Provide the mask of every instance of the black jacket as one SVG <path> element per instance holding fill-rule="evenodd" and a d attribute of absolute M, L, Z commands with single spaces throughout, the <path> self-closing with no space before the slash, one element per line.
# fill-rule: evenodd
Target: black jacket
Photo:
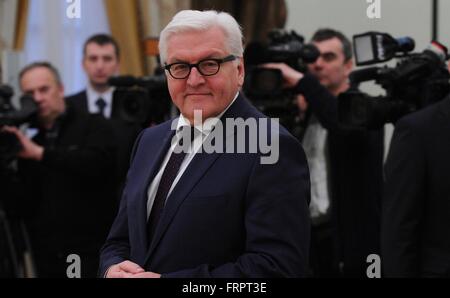
<path fill-rule="evenodd" d="M 120 116 L 120 107 L 117 106 L 117 99 L 113 95 L 111 118 L 107 120 L 113 128 L 117 146 L 117 156 L 116 161 L 117 165 L 116 178 L 118 186 L 116 198 L 119 201 L 122 189 L 129 166 L 130 154 L 135 140 L 142 128 L 139 124 L 123 120 Z M 84 113 L 88 113 L 87 93 L 85 90 L 66 98 L 66 101 L 75 107 L 75 108 Z"/>
<path fill-rule="evenodd" d="M 19 175 L 26 190 L 23 206 L 23 213 L 26 218 L 36 258 L 55 256 L 65 257 L 69 254 L 79 254 L 83 262 L 90 262 L 89 256 L 96 258 L 99 249 L 107 234 L 117 207 L 114 195 L 114 177 L 113 173 L 115 169 L 115 147 L 113 133 L 111 127 L 99 116 L 82 113 L 68 105 L 65 114 L 57 120 L 56 130 L 49 133 L 41 129 L 33 139 L 37 143 L 45 147 L 42 161 L 18 160 Z"/>
<path fill-rule="evenodd" d="M 383 130 L 360 130 L 345 128 L 338 122 L 338 99 L 334 96 L 311 75 L 307 75 L 296 86 L 297 92 L 304 95 L 312 112 L 317 118 L 322 126 L 328 130 L 329 176 L 331 187 L 331 210 L 332 224 L 336 229 L 337 262 L 344 262 L 344 275 L 349 276 L 365 277 L 367 265 L 366 261 L 367 255 L 379 253 L 380 208 L 382 191 L 383 148 L 384 144 Z"/>
<path fill-rule="evenodd" d="M 396 126 L 385 168 L 385 189 L 382 208 L 382 254 L 383 270 L 386 277 L 410 277 L 429 276 L 450 277 L 450 182 L 449 178 L 450 160 L 450 95 L 446 99 L 425 109 L 402 118 Z"/>

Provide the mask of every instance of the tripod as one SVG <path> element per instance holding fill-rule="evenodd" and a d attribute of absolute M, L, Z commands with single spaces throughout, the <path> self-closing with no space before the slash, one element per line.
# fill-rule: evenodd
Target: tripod
<path fill-rule="evenodd" d="M 17 220 L 10 222 L 6 213 L 0 205 L 0 239 L 5 239 L 0 244 L 0 278 L 12 278 L 35 277 L 35 273 L 32 254 L 31 247 L 27 231 L 24 222 L 21 220 Z"/>
<path fill-rule="evenodd" d="M 35 269 L 30 242 L 27 230 L 18 210 L 10 205 L 17 204 L 17 200 L 16 196 L 12 195 L 19 186 L 16 174 L 10 163 L 0 162 L 0 189 L 1 193 L 0 206 L 0 239 L 3 239 L 0 242 L 0 278 L 9 278 L 36 277 Z M 13 201 L 15 204 L 8 204 Z"/>

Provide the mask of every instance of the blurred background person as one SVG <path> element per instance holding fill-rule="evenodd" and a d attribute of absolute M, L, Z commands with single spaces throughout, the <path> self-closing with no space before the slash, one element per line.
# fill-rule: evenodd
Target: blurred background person
<path fill-rule="evenodd" d="M 307 73 L 303 74 L 284 64 L 266 64 L 265 67 L 281 69 L 287 88 L 292 88 L 301 96 L 297 98 L 299 108 L 303 113 L 309 108 L 310 114 L 302 140 L 311 172 L 311 199 L 310 210 L 312 219 L 311 264 L 313 275 L 317 277 L 344 276 L 366 277 L 366 259 L 368 255 L 379 252 L 379 223 L 382 179 L 383 151 L 383 130 L 366 131 L 343 128 L 338 121 L 338 95 L 350 89 L 349 76 L 353 67 L 351 43 L 342 33 L 332 29 L 320 29 L 312 36 L 312 43 L 318 48 L 320 55 L 314 63 L 309 64 Z"/>
<path fill-rule="evenodd" d="M 120 50 L 116 41 L 110 36 L 106 34 L 97 34 L 92 36 L 85 42 L 83 50 L 83 60 L 82 62 L 83 68 L 88 78 L 88 84 L 85 90 L 69 97 L 68 100 L 72 101 L 81 109 L 90 113 L 99 113 L 108 119 L 112 117 L 112 113 L 114 105 L 113 95 L 115 87 L 111 87 L 108 83 L 108 79 L 118 74 L 120 65 Z"/>
<path fill-rule="evenodd" d="M 404 277 L 408 278 L 427 277 L 450 277 L 450 240 L 448 236 L 450 232 L 450 185 L 447 173 L 450 168 L 450 140 L 449 136 L 450 128 L 450 94 L 442 101 L 413 114 L 404 117 L 397 122 L 385 167 L 385 185 L 382 208 L 381 253 L 383 277 Z"/>
<path fill-rule="evenodd" d="M 115 178 L 111 174 L 115 169 L 115 145 L 112 129 L 100 116 L 81 113 L 63 100 L 64 89 L 57 70 L 51 64 L 44 62 L 36 62 L 25 67 L 20 73 L 19 78 L 22 91 L 32 96 L 38 106 L 38 110 L 35 123 L 24 133 L 15 127 L 4 127 L 4 131 L 14 134 L 20 142 L 22 148 L 18 153 L 18 173 L 26 193 L 23 199 L 23 212 L 30 234 L 32 247 L 39 277 L 66 277 L 66 257 L 71 254 L 78 254 L 81 259 L 81 277 L 95 277 L 98 266 L 98 254 L 101 244 L 105 238 L 115 210 L 114 194 L 110 181 Z"/>
<path fill-rule="evenodd" d="M 67 98 L 67 101 L 72 103 L 79 110 L 93 114 L 99 114 L 108 119 L 113 128 L 116 137 L 117 151 L 117 176 L 115 184 L 117 185 L 117 201 L 119 201 L 120 195 L 124 182 L 129 163 L 130 153 L 134 142 L 142 127 L 140 123 L 125 120 L 121 117 L 120 113 L 123 108 L 120 104 L 118 99 L 115 95 L 115 88 L 109 85 L 108 80 L 112 77 L 118 74 L 120 65 L 120 48 L 116 40 L 108 34 L 96 34 L 87 39 L 84 45 L 83 52 L 83 68 L 88 78 L 89 83 L 84 90 Z"/>

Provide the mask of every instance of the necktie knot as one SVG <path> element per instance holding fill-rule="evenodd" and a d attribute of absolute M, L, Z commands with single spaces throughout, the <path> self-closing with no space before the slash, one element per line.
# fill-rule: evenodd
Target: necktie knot
<path fill-rule="evenodd" d="M 100 99 L 99 97 L 95 103 L 97 105 L 99 113 L 103 116 L 105 116 L 104 112 L 105 112 L 106 105 L 107 105 L 105 100 L 104 99 L 100 97 Z"/>

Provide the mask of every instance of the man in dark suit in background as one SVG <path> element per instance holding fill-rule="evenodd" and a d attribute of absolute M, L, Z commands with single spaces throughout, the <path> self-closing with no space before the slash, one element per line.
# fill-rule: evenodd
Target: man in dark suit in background
<path fill-rule="evenodd" d="M 129 156 L 135 139 L 142 128 L 140 123 L 126 121 L 120 117 L 120 113 L 118 103 L 119 102 L 115 95 L 115 88 L 108 85 L 108 79 L 118 74 L 120 65 L 120 48 L 115 39 L 108 35 L 104 34 L 98 34 L 92 36 L 85 42 L 83 50 L 83 60 L 82 64 L 88 78 L 88 84 L 86 89 L 74 95 L 67 97 L 67 101 L 72 103 L 79 110 L 93 114 L 99 113 L 109 120 L 114 128 L 118 146 L 117 159 L 117 184 L 119 185 L 117 195 L 119 198 L 129 164 Z"/>
<path fill-rule="evenodd" d="M 171 99 L 181 112 L 180 118 L 146 130 L 140 135 L 136 144 L 119 212 L 101 254 L 100 276 L 115 277 L 241 277 L 294 277 L 305 276 L 307 268 L 310 223 L 308 213 L 309 191 L 309 174 L 304 153 L 299 142 L 284 129 L 257 111 L 239 92 L 244 80 L 242 34 L 238 24 L 229 14 L 212 11 L 180 11 L 161 33 L 160 42 L 161 60 L 165 65 Z M 272 164 L 264 164 L 262 151 L 236 153 L 235 146 L 240 139 L 249 145 L 258 132 L 249 128 L 249 134 L 222 129 L 227 121 L 239 120 L 257 123 L 253 127 L 259 129 L 260 140 L 271 140 L 271 144 L 279 149 L 278 159 Z M 194 143 L 184 142 L 191 150 L 178 153 L 179 140 L 185 129 L 194 133 Z M 219 151 L 198 151 L 212 138 Z M 201 112 L 204 122 L 195 122 L 194 110 Z M 269 123 L 272 129 L 266 130 Z"/>
<path fill-rule="evenodd" d="M 114 216 L 114 190 L 110 187 L 113 176 L 115 156 L 115 144 L 112 129 L 102 117 L 81 112 L 63 100 L 64 90 L 57 70 L 51 65 L 45 62 L 38 62 L 25 67 L 20 74 L 20 85 L 23 92 L 32 95 L 38 107 L 37 121 L 33 124 L 36 134 L 33 136 L 25 134 L 16 127 L 5 127 L 5 131 L 15 134 L 22 147 L 18 154 L 18 171 L 22 185 L 21 189 L 25 194 L 20 205 L 28 227 L 38 272 L 38 277 L 67 277 L 66 270 L 69 265 L 65 260 L 70 254 L 80 255 L 81 265 L 81 277 L 95 277 L 97 272 L 99 250 Z"/>
<path fill-rule="evenodd" d="M 349 77 L 353 67 L 351 42 L 341 33 L 332 29 L 319 29 L 312 38 L 312 42 L 319 49 L 320 55 L 316 61 L 308 66 L 309 73 L 303 74 L 284 64 L 267 63 L 265 67 L 281 69 L 284 77 L 285 86 L 302 95 L 305 100 L 302 106 L 307 106 L 312 115 L 309 120 L 302 142 L 306 152 L 311 170 L 311 179 L 312 199 L 310 207 L 313 225 L 311 241 L 311 264 L 314 277 L 331 277 L 340 275 L 347 277 L 366 277 L 367 255 L 379 253 L 379 234 L 383 155 L 383 130 L 364 131 L 342 127 L 338 121 L 338 97 L 340 93 L 347 91 L 350 86 Z"/>
<path fill-rule="evenodd" d="M 113 99 L 114 88 L 108 85 L 108 79 L 113 76 L 118 74 L 120 65 L 120 49 L 117 42 L 111 36 L 104 34 L 99 34 L 91 37 L 85 42 L 83 50 L 83 60 L 82 64 L 88 78 L 88 84 L 86 89 L 74 95 L 68 97 L 68 100 L 73 101 L 77 107 L 92 114 L 97 113 L 102 114 L 105 118 L 109 119 L 113 117 L 114 107 L 114 97 Z"/>
<path fill-rule="evenodd" d="M 382 228 L 381 232 L 382 268 L 385 277 L 450 277 L 450 185 L 449 180 L 450 158 L 450 95 L 441 101 L 423 110 L 404 117 L 396 123 L 394 134 L 391 142 L 389 154 L 385 166 L 385 187 L 382 205 Z"/>

